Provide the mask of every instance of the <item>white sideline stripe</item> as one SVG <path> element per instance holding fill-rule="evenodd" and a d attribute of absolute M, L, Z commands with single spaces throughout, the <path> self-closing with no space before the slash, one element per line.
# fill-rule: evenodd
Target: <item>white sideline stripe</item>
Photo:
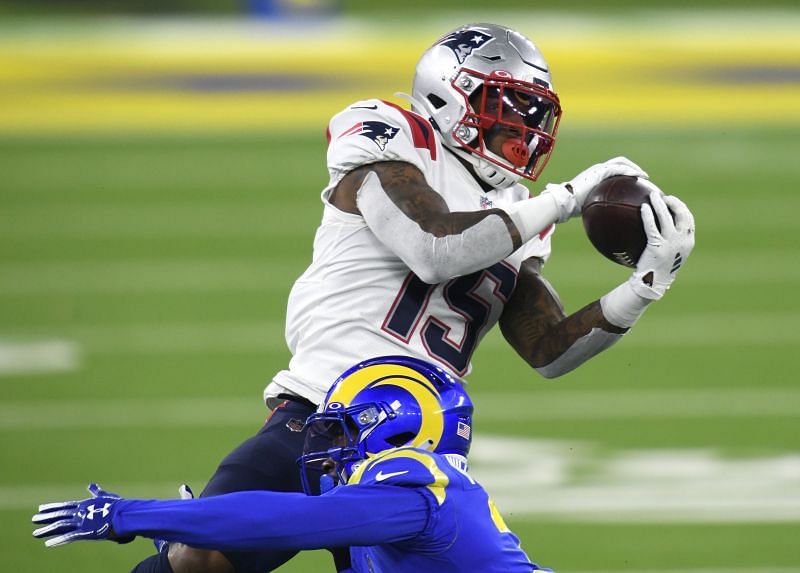
<path fill-rule="evenodd" d="M 217 259 L 155 259 L 116 261 L 97 260 L 64 262 L 54 261 L 5 263 L 0 278 L 0 296 L 11 296 L 62 293 L 107 293 L 240 290 L 287 289 L 303 271 L 305 261 L 290 262 L 269 260 L 265 258 Z M 785 249 L 767 254 L 760 252 L 749 255 L 738 250 L 736 256 L 720 253 L 693 255 L 682 274 L 681 282 L 697 285 L 757 285 L 800 282 L 800 266 L 788 265 L 784 261 L 798 259 L 798 250 Z M 627 276 L 623 269 L 604 264 L 594 251 L 588 249 L 583 252 L 556 253 L 552 266 L 563 269 L 596 267 L 599 260 L 608 272 L 563 275 L 557 286 L 564 286 L 571 279 L 583 286 L 590 285 L 609 289 L 614 286 L 614 275 L 621 283 Z M 748 273 L 741 273 L 741 260 L 748 260 Z"/>
<path fill-rule="evenodd" d="M 30 509 L 32 516 L 41 504 L 53 503 L 61 501 L 85 499 L 89 497 L 85 484 L 76 483 L 70 484 L 62 484 L 44 485 L 24 485 L 18 486 L 8 485 L 0 486 L 0 510 L 13 510 Z M 177 490 L 180 482 L 135 482 L 107 484 L 100 482 L 103 487 L 131 498 L 178 498 Z M 202 478 L 188 483 L 204 484 Z"/>
<path fill-rule="evenodd" d="M 721 390 L 709 389 L 690 389 L 662 390 L 634 389 L 618 391 L 566 390 L 555 393 L 476 393 L 473 397 L 476 404 L 476 420 L 480 423 L 528 419 L 534 407 L 537 420 L 689 419 L 738 418 L 777 416 L 795 417 L 800 409 L 800 388 L 764 387 Z M 248 398 L 207 398 L 88 400 L 0 401 L 0 431 L 95 428 L 100 427 L 252 427 L 268 414 L 258 395 Z"/>
<path fill-rule="evenodd" d="M 260 352 L 286 349 L 283 322 L 264 321 L 260 322 L 219 322 L 159 324 L 57 327 L 39 327 L 26 331 L 19 327 L 14 333 L 15 338 L 40 338 L 55 331 L 79 344 L 87 354 L 102 354 L 107 353 L 133 355 L 144 354 L 161 354 L 195 352 Z"/>
<path fill-rule="evenodd" d="M 545 516 L 554 520 L 572 520 L 584 522 L 669 523 L 698 522 L 800 522 L 800 452 L 768 457 L 740 459 L 724 458 L 712 449 L 595 451 L 591 445 L 561 441 L 477 435 L 470 457 L 473 475 L 487 488 L 500 511 L 508 514 Z"/>
<path fill-rule="evenodd" d="M 312 241 L 315 223 L 298 226 L 295 218 L 288 210 L 282 215 L 271 212 L 269 220 L 261 208 L 236 209 L 228 205 L 200 208 L 190 206 L 171 208 L 156 204 L 151 207 L 137 207 L 127 206 L 116 208 L 85 206 L 78 208 L 68 206 L 53 210 L 49 208 L 10 207 L 5 215 L 0 217 L 0 238 L 23 240 L 27 238 L 58 240 L 81 239 L 103 240 L 125 238 L 160 238 L 165 239 L 177 237 L 228 238 L 244 237 L 259 241 L 291 238 Z M 747 220 L 748 232 L 756 233 L 762 230 L 774 233 L 795 230 L 797 223 L 793 215 L 795 205 L 786 205 L 785 210 L 770 217 L 757 217 Z M 742 218 L 742 213 L 748 213 L 749 202 L 736 199 L 730 202 L 741 209 L 731 217 L 725 217 L 725 213 L 715 213 L 716 217 L 702 220 L 700 229 L 706 232 L 736 231 Z M 756 204 L 756 213 L 764 204 Z M 781 196 L 778 201 L 785 202 Z"/>
<path fill-rule="evenodd" d="M 30 430 L 100 428 L 240 427 L 250 427 L 257 428 L 270 413 L 257 394 L 250 398 L 194 398 L 163 400 L 122 399 L 118 400 L 48 401 L 31 403 L 3 401 L 0 405 L 0 431 L 15 430 Z"/>
<path fill-rule="evenodd" d="M 60 340 L 51 340 L 31 342 L 12 342 L 0 339 L 0 376 L 33 373 L 41 373 L 71 371 L 76 370 L 80 367 L 80 355 L 78 346 L 72 342 Z"/>
<path fill-rule="evenodd" d="M 525 419 L 533 414 L 537 420 L 579 419 L 584 420 L 623 419 L 652 419 L 785 416 L 795 417 L 800 410 L 800 389 L 789 387 L 764 387 L 760 388 L 637 389 L 613 390 L 574 390 L 566 389 L 555 392 L 515 392 L 491 393 L 473 392 L 472 397 L 476 405 L 476 419 L 480 421 L 499 421 L 510 418 Z"/>
<path fill-rule="evenodd" d="M 63 325 L 44 325 L 26 328 L 18 327 L 12 332 L 0 332 L 0 338 L 34 342 L 38 339 L 71 339 L 87 353 L 109 353 L 130 355 L 199 352 L 260 352 L 286 349 L 283 322 L 275 321 L 246 322 L 242 321 L 223 322 L 202 322 L 67 326 Z M 764 346 L 784 346 L 800 344 L 800 314 L 783 313 L 711 314 L 671 315 L 654 312 L 652 317 L 646 316 L 638 326 L 618 344 L 622 348 L 672 348 L 725 347 L 733 345 Z M 482 347 L 493 349 L 509 347 L 495 328 L 484 339 Z"/>
<path fill-rule="evenodd" d="M 800 329 L 796 327 L 800 320 L 800 314 L 772 312 L 715 313 L 667 314 L 654 309 L 651 316 L 646 313 L 642 320 L 619 342 L 617 346 L 632 347 L 712 347 L 736 345 L 760 346 L 787 345 L 795 345 L 800 342 Z M 495 349 L 509 345 L 495 329 L 486 338 L 481 344 Z"/>
<path fill-rule="evenodd" d="M 797 260 L 800 256 L 800 249 L 784 249 L 769 250 L 766 255 L 761 251 L 747 251 L 737 250 L 735 254 L 712 250 L 693 252 L 678 280 L 683 289 L 687 283 L 702 285 L 754 285 L 768 286 L 774 283 L 800 282 L 800 268 L 784 263 L 788 260 Z M 559 251 L 556 244 L 552 261 L 545 268 L 544 274 L 548 275 L 548 268 L 558 268 L 563 279 L 554 285 L 558 288 L 563 280 L 573 278 L 582 284 L 615 286 L 609 283 L 615 275 L 621 283 L 627 278 L 629 271 L 621 267 L 610 266 L 590 247 L 581 250 Z M 599 268 L 602 272 L 594 273 L 583 273 L 570 272 L 569 269 L 590 269 Z M 741 260 L 748 260 L 748 276 L 743 276 L 741 269 Z"/>
<path fill-rule="evenodd" d="M 222 201 L 207 205 L 198 205 L 187 202 L 176 205 L 166 205 L 155 202 L 144 206 L 103 204 L 65 205 L 53 210 L 50 205 L 9 206 L 0 216 L 0 237 L 4 238 L 93 239 L 100 241 L 108 238 L 229 237 L 251 237 L 256 240 L 306 235 L 310 241 L 313 236 L 315 222 L 309 221 L 307 225 L 297 226 L 297 204 L 272 205 L 267 212 L 262 205 L 241 206 Z"/>
<path fill-rule="evenodd" d="M 573 573 L 800 573 L 800 568 L 796 567 L 760 567 L 758 568 L 710 568 L 664 569 L 647 569 L 631 570 L 627 569 L 621 570 L 592 570 L 576 571 Z"/>
<path fill-rule="evenodd" d="M 3 272 L 0 276 L 0 295 L 39 295 L 57 293 L 96 293 L 201 292 L 279 289 L 288 291 L 292 283 L 305 269 L 302 261 L 288 263 L 257 258 L 240 260 L 188 260 L 94 261 L 84 262 L 8 263 L 3 265 Z"/>
<path fill-rule="evenodd" d="M 722 457 L 716 451 L 691 449 L 659 450 L 597 451 L 589 444 L 481 435 L 476 439 L 471 456 L 472 474 L 486 487 L 502 514 L 558 521 L 617 523 L 695 523 L 800 522 L 800 453 L 758 458 L 732 459 Z M 0 486 L 0 510 L 28 509 L 33 513 L 39 504 L 85 497 L 81 484 L 52 484 L 48 485 Z M 170 484 L 162 482 L 103 483 L 101 475 L 97 475 L 104 487 L 131 497 L 176 497 L 176 485 L 183 477 Z M 195 479 L 194 484 L 199 487 L 203 482 Z"/>

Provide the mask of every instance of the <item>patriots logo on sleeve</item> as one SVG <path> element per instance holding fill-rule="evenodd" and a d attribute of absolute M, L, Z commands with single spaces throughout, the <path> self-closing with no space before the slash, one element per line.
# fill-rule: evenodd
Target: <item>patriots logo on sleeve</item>
<path fill-rule="evenodd" d="M 363 121 L 357 123 L 342 133 L 338 138 L 354 135 L 360 135 L 369 138 L 379 147 L 381 151 L 385 150 L 388 142 L 396 136 L 400 129 L 385 122 L 372 120 L 374 121 Z"/>
<path fill-rule="evenodd" d="M 493 36 L 487 34 L 473 29 L 467 29 L 455 32 L 443 38 L 439 41 L 439 45 L 445 46 L 451 49 L 454 53 L 460 64 L 476 49 L 493 40 Z"/>

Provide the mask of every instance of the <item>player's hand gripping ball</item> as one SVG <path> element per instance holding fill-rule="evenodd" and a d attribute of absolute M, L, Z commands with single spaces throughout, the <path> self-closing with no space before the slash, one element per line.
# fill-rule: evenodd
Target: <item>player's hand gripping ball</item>
<path fill-rule="evenodd" d="M 602 181 L 588 194 L 582 209 L 582 219 L 587 236 L 594 247 L 604 256 L 617 263 L 634 269 L 647 244 L 647 238 L 642 220 L 641 207 L 643 203 L 649 203 L 649 195 L 656 188 L 649 181 L 629 176 L 613 176 Z"/>

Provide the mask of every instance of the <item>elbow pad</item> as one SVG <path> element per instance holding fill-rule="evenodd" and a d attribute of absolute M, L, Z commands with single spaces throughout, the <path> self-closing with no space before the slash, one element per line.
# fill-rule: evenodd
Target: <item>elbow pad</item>
<path fill-rule="evenodd" d="M 550 364 L 535 369 L 545 378 L 554 378 L 567 373 L 573 370 L 594 356 L 605 350 L 622 338 L 623 334 L 610 333 L 599 328 L 593 328 L 589 333 L 580 338 L 565 352 Z"/>
<path fill-rule="evenodd" d="M 505 222 L 499 215 L 492 214 L 458 234 L 438 237 L 422 229 L 419 224 L 408 217 L 387 195 L 376 173 L 368 172 L 357 194 L 357 205 L 367 224 L 379 240 L 389 248 L 423 281 L 429 284 L 437 284 L 454 277 L 468 274 L 486 268 L 505 258 L 513 252 L 513 242 Z"/>

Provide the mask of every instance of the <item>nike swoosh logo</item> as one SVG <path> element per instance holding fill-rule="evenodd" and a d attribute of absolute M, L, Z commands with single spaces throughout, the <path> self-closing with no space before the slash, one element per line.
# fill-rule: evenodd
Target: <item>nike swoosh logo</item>
<path fill-rule="evenodd" d="M 364 109 L 375 110 L 377 109 L 377 105 L 373 105 L 371 106 L 352 106 L 351 109 Z"/>
<path fill-rule="evenodd" d="M 381 471 L 379 471 L 375 478 L 376 481 L 383 481 L 391 477 L 402 475 L 408 473 L 408 470 L 403 471 L 384 473 Z"/>

